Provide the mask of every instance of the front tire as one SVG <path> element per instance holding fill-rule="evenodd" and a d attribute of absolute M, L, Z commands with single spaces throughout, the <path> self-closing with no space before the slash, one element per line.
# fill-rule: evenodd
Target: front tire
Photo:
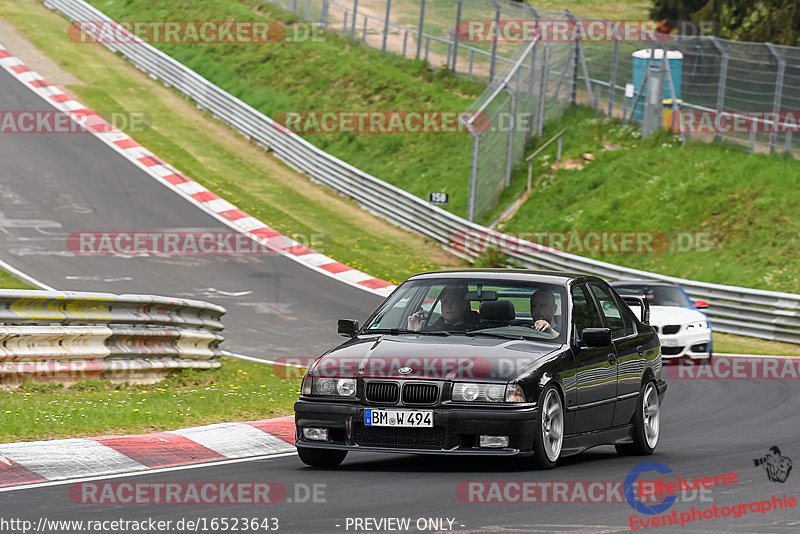
<path fill-rule="evenodd" d="M 314 467 L 329 468 L 334 468 L 339 466 L 343 461 L 347 455 L 347 451 L 320 449 L 297 447 L 298 455 L 301 461 L 307 465 Z"/>
<path fill-rule="evenodd" d="M 556 386 L 549 384 L 540 395 L 538 404 L 540 408 L 536 421 L 536 429 L 533 446 L 534 456 L 524 458 L 525 467 L 544 469 L 553 469 L 561 455 L 564 432 L 564 411 L 563 402 Z"/>
<path fill-rule="evenodd" d="M 649 381 L 641 389 L 636 408 L 632 433 L 633 443 L 615 445 L 617 452 L 623 455 L 649 455 L 653 453 L 657 445 L 660 433 L 660 407 L 657 388 L 654 382 Z"/>

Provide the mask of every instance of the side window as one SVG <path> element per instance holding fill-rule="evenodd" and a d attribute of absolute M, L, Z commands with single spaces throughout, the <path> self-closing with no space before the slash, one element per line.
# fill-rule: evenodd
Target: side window
<path fill-rule="evenodd" d="M 573 323 L 577 331 L 578 338 L 584 328 L 602 328 L 603 324 L 596 307 L 584 285 L 578 285 L 573 287 L 571 291 L 573 304 L 573 309 L 572 313 L 573 319 Z"/>
<path fill-rule="evenodd" d="M 603 314 L 607 325 L 612 331 L 612 338 L 619 338 L 634 334 L 633 325 L 623 313 L 617 301 L 608 289 L 602 285 L 595 282 L 590 282 L 590 287 L 600 303 Z"/>

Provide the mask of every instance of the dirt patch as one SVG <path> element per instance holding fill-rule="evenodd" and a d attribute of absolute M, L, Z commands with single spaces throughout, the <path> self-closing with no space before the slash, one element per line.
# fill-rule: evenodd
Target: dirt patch
<path fill-rule="evenodd" d="M 28 66 L 50 82 L 61 87 L 72 85 L 85 85 L 80 80 L 70 73 L 61 69 L 56 62 L 48 57 L 20 34 L 14 25 L 0 18 L 0 43 L 13 55 L 19 58 Z"/>

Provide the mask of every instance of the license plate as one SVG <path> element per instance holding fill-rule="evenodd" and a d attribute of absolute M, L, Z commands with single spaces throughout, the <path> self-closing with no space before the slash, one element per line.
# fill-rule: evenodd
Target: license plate
<path fill-rule="evenodd" d="M 662 341 L 662 345 L 665 346 L 670 347 L 674 347 L 678 346 L 678 341 L 677 339 L 667 338 Z"/>
<path fill-rule="evenodd" d="M 421 410 L 394 410 L 372 409 L 365 409 L 365 425 L 371 426 L 410 427 L 433 427 L 433 412 Z"/>

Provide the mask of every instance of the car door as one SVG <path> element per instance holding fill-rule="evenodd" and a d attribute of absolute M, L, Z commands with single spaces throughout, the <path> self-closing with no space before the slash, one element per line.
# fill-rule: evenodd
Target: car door
<path fill-rule="evenodd" d="M 574 433 L 579 433 L 608 428 L 612 424 L 617 384 L 616 355 L 613 343 L 605 347 L 588 347 L 580 340 L 580 334 L 584 328 L 601 328 L 605 327 L 595 300 L 585 283 L 571 287 L 572 307 L 572 348 L 575 358 L 576 382 L 577 388 L 575 412 Z"/>
<path fill-rule="evenodd" d="M 616 401 L 612 425 L 617 426 L 630 422 L 641 383 L 641 379 L 645 363 L 642 344 L 636 334 L 632 318 L 632 312 L 604 282 L 590 281 L 588 285 L 598 302 L 605 325 L 610 328 L 617 358 L 616 364 L 617 376 Z"/>

